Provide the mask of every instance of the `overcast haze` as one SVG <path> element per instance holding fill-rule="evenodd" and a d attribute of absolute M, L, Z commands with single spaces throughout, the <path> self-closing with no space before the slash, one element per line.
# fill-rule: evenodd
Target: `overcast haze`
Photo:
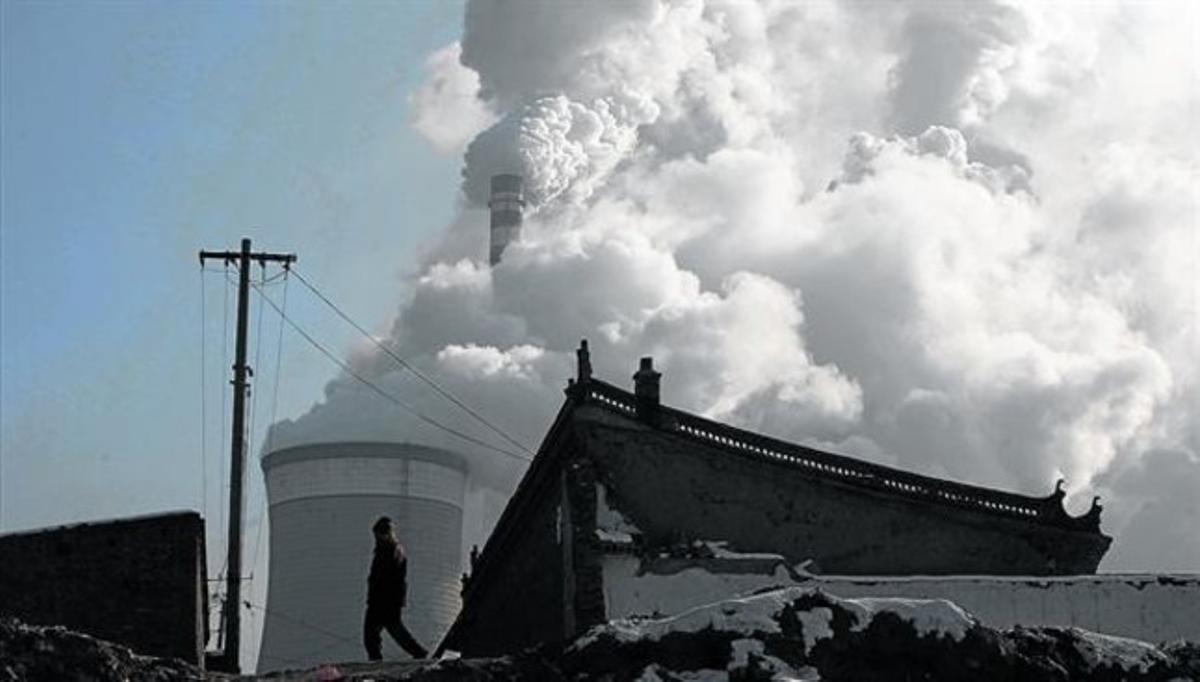
<path fill-rule="evenodd" d="M 353 5 L 4 5 L 3 400 L 0 530 L 179 507 L 205 508 L 218 528 L 221 275 L 207 281 L 207 477 L 200 477 L 197 249 L 233 247 L 243 233 L 265 248 L 299 252 L 301 269 L 392 349 L 532 449 L 558 410 L 580 337 L 591 340 L 596 376 L 628 387 L 639 356 L 653 355 L 663 373 L 663 401 L 732 424 L 912 471 L 1043 496 L 1065 477 L 1073 514 L 1103 496 L 1103 530 L 1116 537 L 1102 571 L 1200 571 L 1200 376 L 1200 237 L 1197 224 L 1199 13 L 1194 3 L 597 1 L 514 1 Z M 478 484 L 506 493 L 523 470 L 523 461 L 477 448 L 404 415 L 285 332 L 281 391 L 271 445 L 367 438 L 421 442 L 467 452 Z M 331 315 L 292 282 L 287 303 L 297 320 L 365 376 L 446 423 L 508 448 Z M 525 175 L 530 205 L 523 235 L 494 270 L 487 266 L 486 179 L 503 171 Z M 503 495 L 475 490 L 467 533 L 480 540 L 503 502 Z M 268 310 L 259 385 L 273 383 L 276 319 Z M 262 484 L 252 466 L 250 516 L 257 521 Z M 268 441 L 261 411 L 254 446 Z"/>

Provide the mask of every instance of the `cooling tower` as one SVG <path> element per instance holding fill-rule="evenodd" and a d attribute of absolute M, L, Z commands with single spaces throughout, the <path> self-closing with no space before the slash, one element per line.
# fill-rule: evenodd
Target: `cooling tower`
<path fill-rule="evenodd" d="M 373 549 L 372 524 L 380 515 L 390 516 L 409 557 L 407 606 L 403 613 L 408 628 L 425 647 L 432 650 L 455 619 L 460 607 L 461 538 L 466 469 L 462 458 L 454 453 L 417 445 L 368 442 L 346 442 L 289 447 L 266 454 L 262 460 L 269 505 L 270 545 L 268 594 L 258 672 L 365 659 L 362 636 L 367 576 Z M 384 632 L 384 659 L 406 657 Z"/>
<path fill-rule="evenodd" d="M 500 262 L 503 252 L 508 244 L 518 239 L 522 223 L 522 211 L 525 204 L 523 197 L 522 176 L 513 174 L 499 174 L 491 177 L 491 193 L 489 202 L 490 214 L 490 263 L 493 267 Z"/>

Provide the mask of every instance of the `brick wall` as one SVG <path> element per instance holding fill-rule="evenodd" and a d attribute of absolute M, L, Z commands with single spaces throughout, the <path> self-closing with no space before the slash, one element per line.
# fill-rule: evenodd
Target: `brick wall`
<path fill-rule="evenodd" d="M 603 623 L 607 620 L 604 600 L 602 554 L 595 537 L 597 510 L 597 483 L 595 467 L 592 461 L 585 457 L 579 457 L 570 462 L 565 471 L 564 484 L 570 511 L 569 573 L 572 623 L 567 628 L 573 634 L 582 633 L 592 626 Z"/>
<path fill-rule="evenodd" d="M 207 632 L 206 581 L 203 519 L 192 511 L 82 524 L 0 536 L 0 614 L 14 616 L 31 624 L 60 625 L 127 646 L 140 654 L 178 658 L 201 665 Z"/>

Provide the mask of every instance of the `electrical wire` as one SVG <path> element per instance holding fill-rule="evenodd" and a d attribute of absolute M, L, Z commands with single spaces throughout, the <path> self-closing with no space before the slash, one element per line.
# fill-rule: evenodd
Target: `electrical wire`
<path fill-rule="evenodd" d="M 299 272 L 293 268 L 293 272 L 299 281 L 337 314 L 403 368 L 408 370 L 446 399 L 462 409 L 489 429 L 500 436 L 511 444 L 530 455 L 534 454 L 532 450 L 509 435 L 427 376 L 421 372 L 382 343 L 341 309 L 311 283 Z"/>
<path fill-rule="evenodd" d="M 295 331 L 311 345 L 318 350 L 347 374 L 366 386 L 382 398 L 396 405 L 406 412 L 424 422 L 458 438 L 476 445 L 522 461 L 530 461 L 530 457 L 499 447 L 453 428 L 421 413 L 381 388 L 355 371 L 306 332 L 280 309 L 264 292 L 263 299 L 280 313 L 281 318 Z"/>
<path fill-rule="evenodd" d="M 284 322 L 282 315 L 279 324 L 278 338 L 276 356 L 277 361 L 275 375 L 275 382 L 273 391 L 271 413 L 271 425 L 276 424 L 276 413 L 278 402 L 278 396 L 280 383 Z M 288 286 L 289 279 L 285 275 L 284 282 L 282 308 L 286 311 L 289 287 Z M 273 438 L 273 429 L 268 427 L 266 448 L 266 452 L 270 452 Z"/>
<path fill-rule="evenodd" d="M 271 427 L 276 423 L 276 419 L 281 371 L 282 346 L 284 322 L 281 316 L 279 324 L 278 340 L 276 354 L 276 364 L 270 414 L 264 451 L 270 452 L 273 433 Z M 263 492 L 260 502 L 257 528 L 252 559 L 256 568 L 262 545 L 262 539 L 267 507 L 264 481 Z M 282 308 L 286 312 L 288 287 L 287 268 L 283 271 L 284 281 Z M 262 289 L 258 290 L 260 298 L 264 296 Z M 250 589 L 254 589 L 255 584 L 251 582 Z M 264 308 L 260 305 L 260 313 Z"/>
<path fill-rule="evenodd" d="M 229 366 L 228 351 L 228 327 L 230 287 L 229 268 L 229 261 L 225 261 L 224 272 L 225 287 L 223 293 L 222 359 L 222 368 Z M 224 457 L 218 457 L 219 466 L 218 489 L 218 539 L 220 534 L 220 529 L 225 527 L 224 511 L 226 507 L 225 466 Z M 228 412 L 228 391 L 222 386 L 222 417 L 220 435 L 220 452 L 224 452 L 226 448 L 226 437 L 227 427 L 226 416 Z M 218 577 L 223 577 L 227 569 L 228 555 L 228 548 L 226 548 L 225 564 L 218 573 Z"/>
<path fill-rule="evenodd" d="M 312 657 L 318 657 L 334 647 L 344 644 L 350 644 L 357 648 L 361 646 L 360 642 L 312 624 L 302 619 L 287 615 L 275 610 L 270 610 L 260 605 L 244 600 L 243 605 L 252 610 L 258 610 L 268 617 L 274 617 L 300 626 L 322 635 L 333 642 L 309 651 L 308 655 Z M 301 667 L 310 667 L 312 662 L 299 659 L 281 656 L 272 656 L 272 658 Z M 259 655 L 261 660 L 262 653 L 260 649 Z"/>
<path fill-rule="evenodd" d="M 248 600 L 244 600 L 243 605 L 251 609 L 256 609 L 262 611 L 265 615 L 279 618 L 319 633 L 343 643 L 348 643 L 357 646 L 361 645 L 358 641 L 335 632 L 307 622 L 302 619 L 271 609 L 253 603 Z"/>
<path fill-rule="evenodd" d="M 202 492 L 201 509 L 205 519 L 208 519 L 207 474 L 208 469 L 207 446 L 207 410 L 206 387 L 207 372 L 206 367 L 206 298 L 204 269 L 202 266 L 199 274 L 201 307 L 200 314 L 200 353 L 201 357 L 200 382 L 201 404 L 201 420 L 200 437 L 202 456 L 201 485 Z"/>
<path fill-rule="evenodd" d="M 240 266 L 235 262 L 227 263 L 224 269 L 204 266 L 201 271 L 209 273 L 223 272 L 228 273 L 231 268 L 234 272 L 240 271 Z M 284 279 L 286 275 L 286 271 L 261 280 L 261 284 L 265 286 L 275 285 L 278 281 Z M 237 284 L 237 279 L 229 276 L 229 281 L 234 284 Z"/>
<path fill-rule="evenodd" d="M 268 278 L 265 277 L 265 263 L 264 266 L 264 277 L 260 284 L 264 286 L 270 285 L 281 279 L 286 280 L 290 266 L 285 264 L 285 265 L 281 270 L 281 272 Z"/>
<path fill-rule="evenodd" d="M 259 392 L 253 388 L 250 388 L 251 394 L 248 427 L 244 442 L 251 444 L 251 450 L 253 442 L 252 438 L 255 432 L 258 397 Z M 264 306 L 259 306 L 254 342 L 255 351 L 254 364 L 251 373 L 255 370 L 260 369 L 260 365 L 262 346 L 262 327 Z M 260 287 L 265 286 L 267 278 L 265 264 L 262 264 Z M 259 288 L 260 296 L 263 289 Z"/>
<path fill-rule="evenodd" d="M 228 324 L 230 291 L 239 284 L 230 273 L 231 267 L 234 272 L 241 272 L 237 262 L 226 260 L 222 269 L 201 266 L 201 278 L 205 272 L 222 272 L 225 284 L 223 300 L 222 351 L 222 365 L 228 365 Z M 223 617 L 224 610 L 222 605 L 227 595 L 222 592 L 228 567 L 229 556 L 227 547 L 223 562 L 217 578 L 209 581 L 217 583 L 212 586 L 211 603 L 219 609 L 219 616 Z M 284 279 L 286 300 L 286 284 L 287 268 L 278 274 L 268 278 L 264 268 L 261 282 L 254 287 L 262 293 L 264 287 L 272 285 L 280 279 Z M 247 442 L 251 442 L 250 436 L 254 433 L 255 418 L 257 411 L 257 393 L 251 401 L 248 423 L 248 432 L 244 434 Z M 223 389 L 222 400 L 221 448 L 225 450 L 225 434 L 228 430 L 225 418 L 228 412 L 227 400 L 228 394 Z M 259 364 L 261 356 L 262 309 L 260 308 L 255 341 L 255 367 Z M 261 541 L 262 520 L 265 515 L 265 496 L 261 499 L 258 532 L 256 537 L 254 555 L 256 560 Z M 222 484 L 220 488 L 220 504 L 218 512 L 218 527 L 223 528 L 225 524 L 224 519 L 219 516 L 226 506 L 226 487 Z M 224 459 L 220 458 L 221 469 L 220 476 L 221 481 L 225 479 Z M 275 408 L 273 405 L 271 414 L 274 421 Z M 277 400 L 278 385 L 277 381 L 275 392 Z M 282 321 L 280 335 L 282 337 Z"/>

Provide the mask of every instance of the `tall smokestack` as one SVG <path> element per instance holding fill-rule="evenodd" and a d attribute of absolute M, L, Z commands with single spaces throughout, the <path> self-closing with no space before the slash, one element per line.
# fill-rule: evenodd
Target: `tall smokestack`
<path fill-rule="evenodd" d="M 499 174 L 491 177 L 491 193 L 488 205 L 491 211 L 490 226 L 490 263 L 493 267 L 500 262 L 502 254 L 508 244 L 518 238 L 522 222 L 522 210 L 525 204 L 523 197 L 522 176 L 514 174 Z"/>

